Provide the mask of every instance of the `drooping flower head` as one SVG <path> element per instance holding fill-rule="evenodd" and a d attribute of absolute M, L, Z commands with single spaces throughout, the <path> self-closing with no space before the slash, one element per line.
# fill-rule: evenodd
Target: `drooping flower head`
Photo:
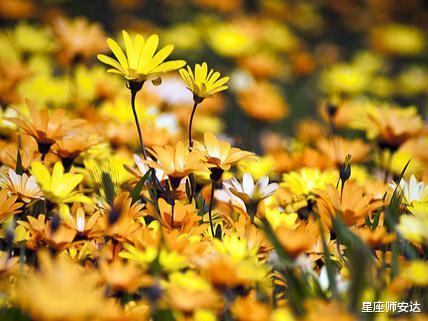
<path fill-rule="evenodd" d="M 185 61 L 181 60 L 164 61 L 170 55 L 173 50 L 173 45 L 168 45 L 156 52 L 158 47 L 159 39 L 158 35 L 154 34 L 145 39 L 142 35 L 137 34 L 133 40 L 127 32 L 123 30 L 122 32 L 125 45 L 125 53 L 115 40 L 108 38 L 106 42 L 116 58 L 116 60 L 108 56 L 101 54 L 97 56 L 100 61 L 112 67 L 107 71 L 121 75 L 126 79 L 131 82 L 141 83 L 150 78 L 155 78 L 164 73 L 181 68 L 185 65 Z"/>

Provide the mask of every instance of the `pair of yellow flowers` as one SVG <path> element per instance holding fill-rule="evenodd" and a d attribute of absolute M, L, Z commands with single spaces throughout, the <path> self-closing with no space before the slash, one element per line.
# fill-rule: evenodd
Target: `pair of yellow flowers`
<path fill-rule="evenodd" d="M 112 67 L 108 72 L 116 73 L 121 75 L 130 82 L 142 83 L 148 79 L 153 79 L 160 76 L 161 74 L 181 68 L 179 71 L 181 76 L 195 96 L 202 100 L 228 88 L 226 84 L 230 77 L 220 77 L 220 73 L 212 69 L 208 71 L 208 67 L 206 63 L 196 64 L 194 71 L 187 65 L 187 70 L 183 68 L 187 63 L 183 60 L 174 60 L 165 62 L 165 60 L 173 51 L 173 45 L 168 45 L 156 52 L 159 42 L 159 36 L 155 34 L 149 36 L 146 41 L 143 36 L 137 34 L 133 40 L 126 31 L 122 30 L 126 54 L 122 49 L 112 38 L 107 39 L 107 43 L 117 60 L 102 54 L 98 54 L 98 59 L 102 62 Z"/>

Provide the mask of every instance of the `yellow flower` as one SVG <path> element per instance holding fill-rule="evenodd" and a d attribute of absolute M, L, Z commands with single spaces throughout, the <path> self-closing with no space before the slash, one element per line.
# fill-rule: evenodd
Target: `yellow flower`
<path fill-rule="evenodd" d="M 127 80 L 135 82 L 143 82 L 148 79 L 156 77 L 163 73 L 178 69 L 186 64 L 184 60 L 176 60 L 165 62 L 164 61 L 171 53 L 173 49 L 173 45 L 168 45 L 164 47 L 156 53 L 159 41 L 158 35 L 153 34 L 146 41 L 141 35 L 137 35 L 133 41 L 125 30 L 122 31 L 126 50 L 126 55 L 115 40 L 108 38 L 107 43 L 117 60 L 105 55 L 101 54 L 97 56 L 100 61 L 112 67 L 108 72 L 110 72 L 123 75 Z"/>
<path fill-rule="evenodd" d="M 84 175 L 80 174 L 64 173 L 63 165 L 59 162 L 55 163 L 51 174 L 47 168 L 41 163 L 36 161 L 31 164 L 31 171 L 42 191 L 44 196 L 51 202 L 60 204 L 63 203 L 70 203 L 75 202 L 90 203 L 90 199 L 82 194 L 74 190 L 83 179 Z"/>
<path fill-rule="evenodd" d="M 214 51 L 223 56 L 234 57 L 242 55 L 246 53 L 251 50 L 254 46 L 254 42 L 253 38 L 249 35 L 241 28 L 232 24 L 228 24 L 226 25 L 218 25 L 211 29 L 208 39 L 210 45 Z"/>
<path fill-rule="evenodd" d="M 428 244 L 428 205 L 423 203 L 414 203 L 409 209 L 413 215 L 401 215 L 399 224 L 396 227 L 397 231 L 406 239 L 412 242 L 415 242 Z"/>
<path fill-rule="evenodd" d="M 281 212 L 279 208 L 266 208 L 265 212 L 265 216 L 268 221 L 274 230 L 278 227 L 283 226 L 287 227 L 289 229 L 296 229 L 298 225 L 297 222 L 298 216 L 296 213 L 292 213 L 288 214 L 283 212 Z"/>
<path fill-rule="evenodd" d="M 194 96 L 198 98 L 199 102 L 206 98 L 211 96 L 216 93 L 227 89 L 229 87 L 225 84 L 229 81 L 229 77 L 220 77 L 220 73 L 212 69 L 208 71 L 208 65 L 203 61 L 202 65 L 196 64 L 193 72 L 189 65 L 187 66 L 187 70 L 183 68 L 179 70 L 181 76 L 186 83 L 189 89 L 193 92 Z"/>
<path fill-rule="evenodd" d="M 402 277 L 416 285 L 423 287 L 428 285 L 428 263 L 422 260 L 411 261 L 410 264 L 404 270 L 402 274 Z"/>
<path fill-rule="evenodd" d="M 316 189 L 324 188 L 324 186 L 328 183 L 334 184 L 337 180 L 337 174 L 333 172 L 322 172 L 318 169 L 314 168 L 304 168 L 297 172 L 293 172 L 286 174 L 284 174 L 283 178 L 284 182 L 280 185 L 289 188 L 292 193 L 298 195 L 308 195 L 312 193 Z"/>
<path fill-rule="evenodd" d="M 18 305 L 30 315 L 32 319 L 51 321 L 60 320 L 68 321 L 91 320 L 106 320 L 107 315 L 113 319 L 115 315 L 119 311 L 113 311 L 109 301 L 105 298 L 103 289 L 99 284 L 99 276 L 95 273 L 80 266 L 62 257 L 55 259 L 50 258 L 46 252 L 42 252 L 39 256 L 40 268 L 32 271 L 24 278 L 20 280 L 17 287 L 16 300 Z M 70 304 L 70 302 L 75 302 L 78 304 Z M 33 299 L 37 296 L 37 300 Z"/>
<path fill-rule="evenodd" d="M 425 37 L 423 31 L 414 26 L 398 24 L 390 24 L 373 29 L 371 39 L 374 47 L 378 50 L 382 52 L 405 56 L 408 56 L 420 54 L 424 50 L 425 44 Z"/>

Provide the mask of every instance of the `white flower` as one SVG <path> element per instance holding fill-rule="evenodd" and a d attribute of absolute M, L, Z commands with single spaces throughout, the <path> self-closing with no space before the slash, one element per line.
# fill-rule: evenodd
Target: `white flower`
<path fill-rule="evenodd" d="M 42 194 L 34 176 L 30 175 L 30 176 L 25 173 L 21 175 L 17 174 L 13 169 L 8 169 L 8 175 L 3 177 L 0 181 L 0 184 L 6 188 L 12 194 L 17 195 L 20 199 L 26 203 L 28 203 L 35 199 L 42 199 Z"/>
<path fill-rule="evenodd" d="M 401 180 L 399 186 L 403 194 L 406 203 L 410 204 L 414 202 L 422 201 L 427 200 L 428 194 L 428 186 L 423 182 L 418 182 L 413 174 L 409 181 Z M 393 181 L 390 186 L 395 190 L 397 184 Z"/>
<path fill-rule="evenodd" d="M 232 206 L 240 208 L 246 211 L 246 208 L 244 203 L 241 199 L 230 192 L 230 190 L 226 189 L 223 189 L 219 190 L 215 190 L 214 194 L 214 198 L 219 201 L 222 202 L 229 204 Z"/>
<path fill-rule="evenodd" d="M 183 80 L 179 77 L 166 77 L 162 79 L 162 86 L 155 86 L 150 83 L 148 84 L 147 89 L 152 93 L 156 95 L 165 102 L 169 104 L 180 105 L 191 105 L 193 102 L 193 97 L 191 92 L 187 89 Z"/>
<path fill-rule="evenodd" d="M 344 280 L 343 276 L 339 274 L 335 274 L 335 280 L 338 293 L 343 293 L 349 289 L 350 283 L 349 281 Z M 322 290 L 326 291 L 329 287 L 329 282 L 327 270 L 326 266 L 324 265 L 321 269 L 318 279 L 319 284 Z"/>
<path fill-rule="evenodd" d="M 133 157 L 138 169 L 140 176 L 143 177 L 150 169 L 148 165 L 142 160 L 142 158 L 135 154 L 133 154 Z M 162 181 L 165 177 L 164 171 L 160 169 L 155 169 L 157 179 L 160 181 Z M 151 160 L 150 156 L 148 159 Z"/>
<path fill-rule="evenodd" d="M 278 189 L 279 185 L 275 183 L 269 184 L 269 178 L 266 176 L 263 177 L 255 184 L 251 174 L 245 173 L 243 177 L 242 184 L 235 178 L 233 178 L 228 182 L 223 183 L 226 189 L 227 189 L 232 193 L 240 198 L 246 203 L 248 203 L 252 200 L 257 202 L 262 200 L 270 196 Z"/>

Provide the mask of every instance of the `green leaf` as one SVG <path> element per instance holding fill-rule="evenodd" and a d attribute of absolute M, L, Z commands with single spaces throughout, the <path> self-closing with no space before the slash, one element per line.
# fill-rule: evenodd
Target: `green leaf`
<path fill-rule="evenodd" d="M 130 194 L 132 198 L 132 204 L 133 204 L 138 201 L 141 191 L 147 179 L 150 174 L 150 171 L 147 171 L 145 175 L 139 180 L 133 189 L 130 193 Z"/>
<path fill-rule="evenodd" d="M 18 147 L 17 153 L 16 166 L 16 170 L 15 170 L 18 175 L 22 175 L 23 173 L 23 168 L 21 154 L 19 149 Z"/>
<path fill-rule="evenodd" d="M 102 183 L 106 199 L 107 203 L 111 205 L 114 203 L 114 199 L 116 195 L 115 188 L 113 181 L 109 173 L 103 171 L 102 174 L 101 179 L 102 177 Z"/>
<path fill-rule="evenodd" d="M 0 320 L 15 321 L 31 321 L 30 317 L 25 314 L 20 310 L 16 308 L 1 308 L 0 311 Z"/>
<path fill-rule="evenodd" d="M 156 321 L 175 321 L 175 318 L 173 314 L 172 310 L 168 309 L 158 309 L 154 312 L 153 316 L 153 320 Z"/>

